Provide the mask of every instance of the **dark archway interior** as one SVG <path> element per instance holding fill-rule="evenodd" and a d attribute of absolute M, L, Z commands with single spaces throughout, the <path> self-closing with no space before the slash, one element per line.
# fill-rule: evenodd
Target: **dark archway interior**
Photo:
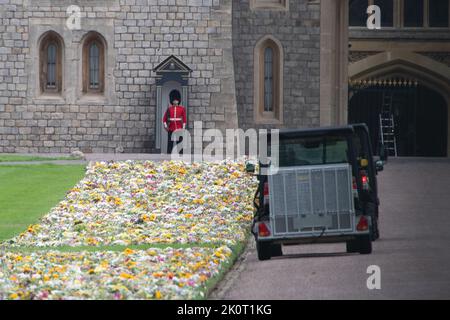
<path fill-rule="evenodd" d="M 379 117 L 383 101 L 383 94 L 392 94 L 392 112 L 394 116 L 398 156 L 447 157 L 448 108 L 445 99 L 436 91 L 421 85 L 411 87 L 377 86 L 356 90 L 352 89 L 349 105 L 349 123 L 366 123 L 370 131 L 374 148 L 377 153 L 379 148 L 380 130 Z"/>

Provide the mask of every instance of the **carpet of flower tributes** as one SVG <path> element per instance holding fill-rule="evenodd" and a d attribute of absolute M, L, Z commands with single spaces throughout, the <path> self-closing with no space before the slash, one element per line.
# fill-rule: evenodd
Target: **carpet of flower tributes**
<path fill-rule="evenodd" d="M 167 161 L 162 163 L 131 161 L 121 162 L 97 162 L 89 166 L 85 178 L 69 191 L 64 199 L 36 224 L 28 227 L 24 232 L 12 239 L 3 243 L 0 252 L 0 300 L 5 299 L 188 299 L 202 297 L 205 293 L 205 283 L 220 272 L 232 255 L 231 247 L 244 240 L 248 233 L 253 215 L 252 199 L 256 184 L 255 178 L 245 173 L 244 162 L 232 161 L 189 163 Z M 56 251 L 59 247 L 145 245 L 150 248 L 151 244 L 166 244 L 167 248 L 151 248 L 145 250 L 106 251 L 99 248 L 93 251 L 68 252 Z M 32 249 L 43 247 L 55 248 L 50 251 Z M 20 247 L 26 247 L 31 253 L 21 253 Z M 178 249 L 171 248 L 171 244 L 184 244 Z"/>
<path fill-rule="evenodd" d="M 252 198 L 255 188 L 255 179 L 245 173 L 243 162 L 224 161 L 220 162 L 186 163 L 169 161 L 161 163 L 129 161 L 125 162 L 97 163 L 90 167 L 85 178 L 67 194 L 66 198 L 37 224 L 32 226 L 11 241 L 12 246 L 33 246 L 128 245 L 156 243 L 221 243 L 231 245 L 244 239 L 253 216 Z"/>
<path fill-rule="evenodd" d="M 62 252 L 52 251 L 48 252 L 20 253 L 0 253 L 0 299 L 71 299 L 186 299 L 199 298 L 203 294 L 202 287 L 207 280 L 218 274 L 221 264 L 229 259 L 232 250 L 225 246 L 216 249 L 210 248 L 159 249 L 137 250 L 126 249 L 122 252 L 105 251 L 95 252 Z"/>

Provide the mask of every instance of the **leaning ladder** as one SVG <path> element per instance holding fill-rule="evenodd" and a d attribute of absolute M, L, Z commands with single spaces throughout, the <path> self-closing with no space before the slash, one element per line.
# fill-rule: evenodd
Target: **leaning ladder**
<path fill-rule="evenodd" d="M 379 113 L 380 133 L 380 141 L 382 145 L 384 145 L 389 155 L 393 156 L 397 156 L 397 146 L 395 134 L 395 129 L 394 118 L 392 112 L 393 93 L 383 93 L 383 102 L 380 115 Z"/>

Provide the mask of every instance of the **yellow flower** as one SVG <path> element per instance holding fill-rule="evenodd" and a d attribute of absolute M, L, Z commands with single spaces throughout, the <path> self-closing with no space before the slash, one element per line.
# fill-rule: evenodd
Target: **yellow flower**
<path fill-rule="evenodd" d="M 236 171 L 232 173 L 232 176 L 236 178 L 238 178 L 242 175 L 238 172 Z"/>
<path fill-rule="evenodd" d="M 32 269 L 28 266 L 24 266 L 23 271 L 25 273 L 31 273 L 32 271 Z"/>
<path fill-rule="evenodd" d="M 193 202 L 195 204 L 203 204 L 206 202 L 202 199 L 194 199 Z"/>
<path fill-rule="evenodd" d="M 162 298 L 162 295 L 160 291 L 156 291 L 155 294 L 155 298 L 159 300 L 160 299 Z"/>
<path fill-rule="evenodd" d="M 145 214 L 142 216 L 142 220 L 146 222 L 153 221 L 155 221 L 157 217 L 156 214 L 152 214 L 149 216 Z"/>
<path fill-rule="evenodd" d="M 92 238 L 88 238 L 87 240 L 87 244 L 90 245 L 94 246 L 98 244 L 98 241 L 96 239 Z"/>
<path fill-rule="evenodd" d="M 135 253 L 135 251 L 129 248 L 125 249 L 123 253 L 126 255 L 130 255 Z"/>
<path fill-rule="evenodd" d="M 192 218 L 194 216 L 191 214 L 185 214 L 185 218 L 188 219 Z"/>
<path fill-rule="evenodd" d="M 33 233 L 37 230 L 38 226 L 36 225 L 30 225 L 27 229 L 27 230 L 29 233 Z"/>
<path fill-rule="evenodd" d="M 68 266 L 61 266 L 63 267 L 57 266 L 55 268 L 56 273 L 57 272 L 62 273 L 66 271 L 67 267 Z"/>
<path fill-rule="evenodd" d="M 202 267 L 203 265 L 203 263 L 199 262 L 195 264 L 193 268 L 194 271 L 196 271 Z"/>
<path fill-rule="evenodd" d="M 19 261 L 18 262 L 23 260 L 23 257 L 19 255 L 19 257 L 18 255 L 15 259 L 15 261 Z"/>
<path fill-rule="evenodd" d="M 130 274 L 125 273 L 121 273 L 120 276 L 121 278 L 126 279 L 134 280 L 136 277 Z"/>
<path fill-rule="evenodd" d="M 17 299 L 18 298 L 18 294 L 16 293 L 14 293 L 10 295 L 9 298 L 12 299 Z"/>

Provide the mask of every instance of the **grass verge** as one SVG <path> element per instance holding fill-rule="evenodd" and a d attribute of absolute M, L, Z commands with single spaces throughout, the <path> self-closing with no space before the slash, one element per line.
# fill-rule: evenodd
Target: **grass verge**
<path fill-rule="evenodd" d="M 47 251 L 72 252 L 80 252 L 85 251 L 89 252 L 108 251 L 120 252 L 126 249 L 139 250 L 145 250 L 153 248 L 161 249 L 170 248 L 179 249 L 196 247 L 209 248 L 217 248 L 221 246 L 221 244 L 199 243 L 192 243 L 186 244 L 174 243 L 170 244 L 166 243 L 150 243 L 152 244 L 138 245 L 133 245 L 125 246 L 121 245 L 101 246 L 66 246 L 44 247 L 7 247 L 7 251 L 12 252 L 30 253 L 34 252 Z"/>
<path fill-rule="evenodd" d="M 64 198 L 66 192 L 78 182 L 85 175 L 85 166 L 81 165 L 62 165 L 40 164 L 31 166 L 23 165 L 16 165 L 0 166 L 0 241 L 8 239 L 25 230 L 28 225 L 35 223 L 54 206 Z"/>
<path fill-rule="evenodd" d="M 14 162 L 35 161 L 39 161 L 60 160 L 78 160 L 80 159 L 75 157 L 69 156 L 52 157 L 40 156 L 19 155 L 10 155 L 0 154 L 0 163 L 3 162 Z"/>
<path fill-rule="evenodd" d="M 220 282 L 224 279 L 225 275 L 229 272 L 234 265 L 237 260 L 242 254 L 244 252 L 250 236 L 251 236 L 250 232 L 245 241 L 240 242 L 235 245 L 230 247 L 232 253 L 230 259 L 225 263 L 221 267 L 219 274 L 211 278 L 205 283 L 204 288 L 204 297 L 199 296 L 195 298 L 198 300 L 204 300 L 208 298 L 208 297 Z"/>

